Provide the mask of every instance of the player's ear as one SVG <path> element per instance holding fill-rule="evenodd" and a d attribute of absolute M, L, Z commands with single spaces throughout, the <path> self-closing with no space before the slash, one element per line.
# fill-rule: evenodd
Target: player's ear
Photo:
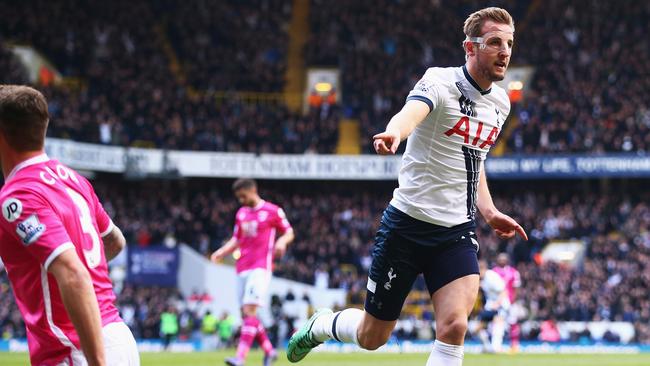
<path fill-rule="evenodd" d="M 469 56 L 474 56 L 475 52 L 475 44 L 472 42 L 468 40 L 463 43 L 463 46 L 465 50 L 466 58 L 471 57 Z"/>

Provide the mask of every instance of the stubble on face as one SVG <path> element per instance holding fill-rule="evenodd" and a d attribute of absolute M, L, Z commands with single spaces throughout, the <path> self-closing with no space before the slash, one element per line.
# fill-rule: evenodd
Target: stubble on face
<path fill-rule="evenodd" d="M 481 77 L 492 82 L 503 80 L 512 54 L 513 30 L 509 25 L 503 24 L 498 24 L 491 21 L 487 21 L 483 28 L 483 34 L 484 42 L 490 43 L 494 40 L 500 40 L 508 43 L 510 48 L 504 57 L 504 50 L 494 51 L 487 49 L 482 49 L 477 52 L 477 68 Z M 503 68 L 503 72 L 497 72 L 495 69 L 499 67 Z"/>

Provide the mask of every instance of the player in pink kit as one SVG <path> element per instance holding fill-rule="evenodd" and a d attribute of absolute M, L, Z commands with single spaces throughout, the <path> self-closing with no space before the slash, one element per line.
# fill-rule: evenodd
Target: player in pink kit
<path fill-rule="evenodd" d="M 247 354 L 254 340 L 258 341 L 265 353 L 264 366 L 269 365 L 278 357 L 267 336 L 264 327 L 256 316 L 258 307 L 264 305 L 266 300 L 266 294 L 271 277 L 273 257 L 282 257 L 286 251 L 287 246 L 294 238 L 293 230 L 281 208 L 260 198 L 255 181 L 248 179 L 239 179 L 233 183 L 233 192 L 242 206 L 237 212 L 233 236 L 219 249 L 213 253 L 211 259 L 215 262 L 219 261 L 239 247 L 241 254 L 236 264 L 236 268 L 239 278 L 239 295 L 241 300 L 243 321 L 236 357 L 226 359 L 226 364 L 232 366 L 244 365 Z M 280 237 L 276 239 L 276 233 L 281 233 Z"/>
<path fill-rule="evenodd" d="M 517 269 L 509 265 L 509 256 L 505 253 L 500 253 L 497 258 L 497 266 L 492 269 L 504 280 L 506 287 L 506 293 L 507 293 L 511 304 L 515 304 L 516 292 L 521 285 L 521 279 L 520 274 Z M 510 324 L 510 332 L 511 348 L 513 351 L 517 351 L 519 347 L 520 327 L 516 318 L 517 317 L 509 317 L 508 321 Z"/>
<path fill-rule="evenodd" d="M 90 183 L 71 169 L 44 154 L 44 141 L 49 118 L 46 100 L 41 93 L 29 87 L 0 85 L 0 157 L 5 183 L 0 193 L 2 216 L 0 220 L 0 256 L 5 265 L 18 305 L 26 325 L 31 363 L 38 366 L 81 365 L 139 365 L 138 352 L 131 332 L 122 321 L 114 304 L 115 299 L 106 263 L 118 254 L 126 243 L 122 233 L 112 222 L 100 203 Z"/>

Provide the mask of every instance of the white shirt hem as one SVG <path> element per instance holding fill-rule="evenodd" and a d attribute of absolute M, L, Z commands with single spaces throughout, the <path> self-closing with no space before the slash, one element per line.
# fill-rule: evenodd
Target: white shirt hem
<path fill-rule="evenodd" d="M 74 245 L 70 242 L 67 242 L 60 245 L 50 253 L 50 254 L 45 261 L 43 266 L 46 271 L 47 271 L 50 265 L 60 254 L 69 249 L 75 249 Z"/>
<path fill-rule="evenodd" d="M 104 238 L 106 236 L 109 234 L 110 234 L 114 227 L 114 222 L 113 224 L 112 220 L 111 220 L 106 230 L 103 231 L 100 235 L 100 237 Z"/>

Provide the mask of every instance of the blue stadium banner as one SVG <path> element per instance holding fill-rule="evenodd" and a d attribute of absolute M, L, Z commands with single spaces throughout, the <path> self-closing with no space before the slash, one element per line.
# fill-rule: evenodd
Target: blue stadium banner
<path fill-rule="evenodd" d="M 177 275 L 179 264 L 179 253 L 178 248 L 171 249 L 164 247 L 148 247 L 146 248 L 128 247 L 128 269 L 127 282 L 136 285 L 174 287 L 177 285 Z"/>
<path fill-rule="evenodd" d="M 614 178 L 621 177 L 650 177 L 650 156 L 627 154 L 609 154 L 600 156 L 580 155 L 555 155 L 533 156 L 524 155 L 520 156 L 498 157 L 492 157 L 486 160 L 486 172 L 490 178 L 503 179 L 557 178 L 591 178 L 610 177 Z"/>

